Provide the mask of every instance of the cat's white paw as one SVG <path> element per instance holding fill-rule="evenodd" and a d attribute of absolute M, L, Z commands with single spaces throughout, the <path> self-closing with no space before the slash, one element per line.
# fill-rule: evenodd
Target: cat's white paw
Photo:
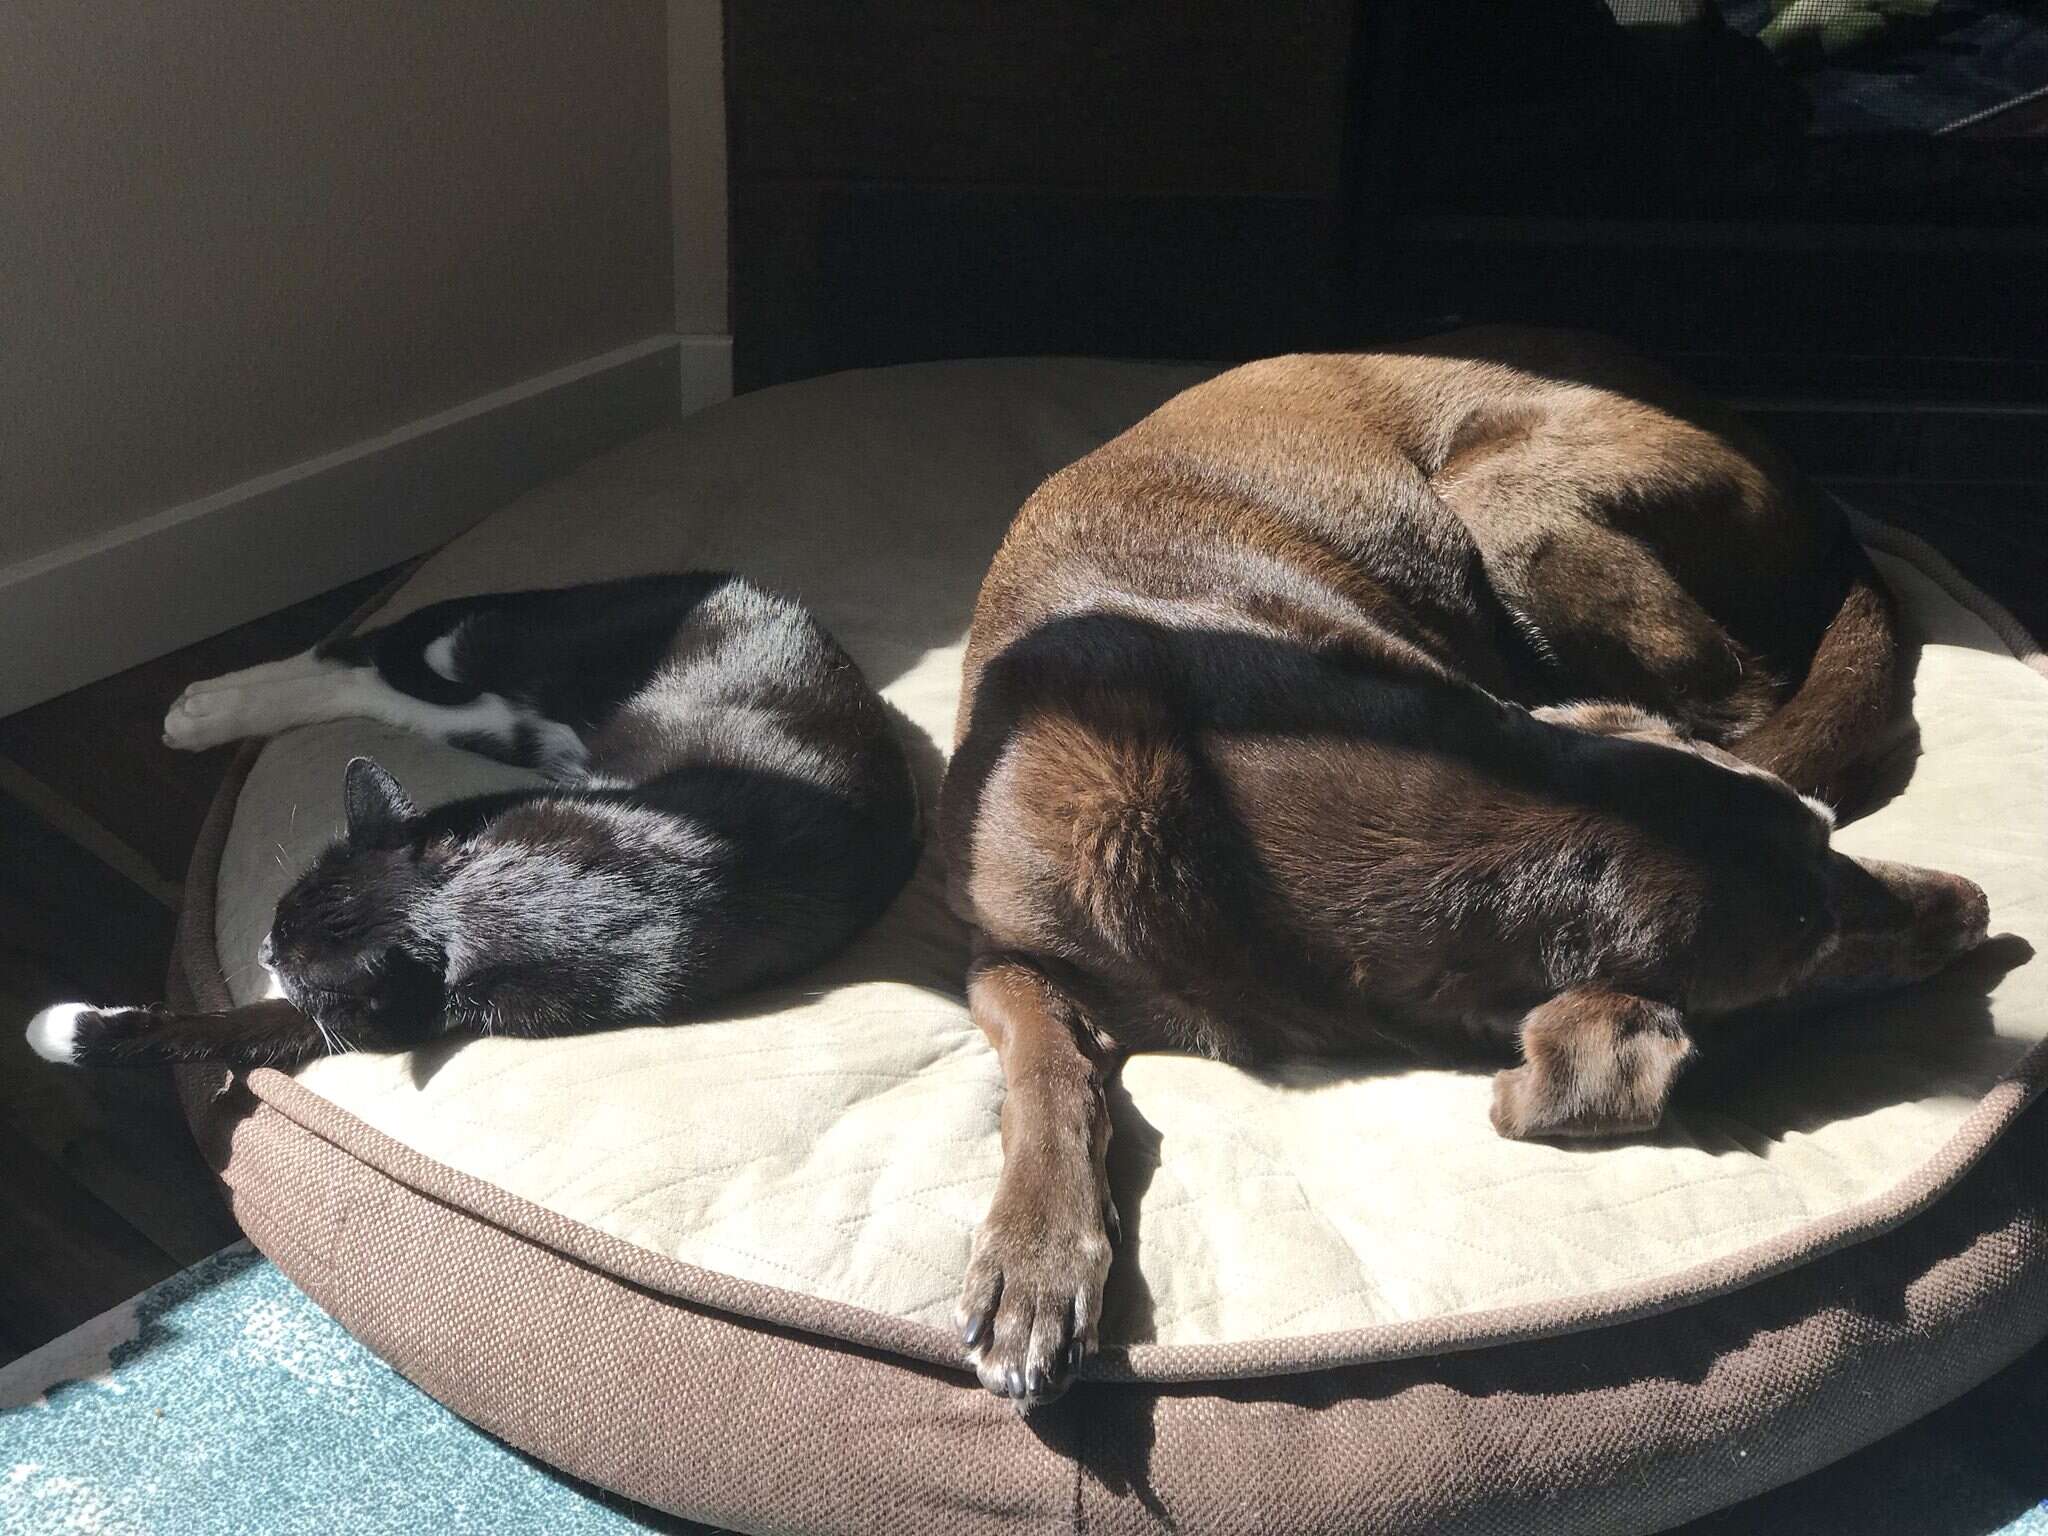
<path fill-rule="evenodd" d="M 174 702 L 164 719 L 163 738 L 166 745 L 179 750 L 194 751 L 203 750 L 249 734 L 241 719 L 245 698 L 244 689 L 224 686 L 197 693 L 189 689 Z"/>
<path fill-rule="evenodd" d="M 195 681 L 187 685 L 180 694 L 178 702 L 182 702 L 186 699 L 236 686 L 242 681 L 243 673 L 228 673 Z"/>
<path fill-rule="evenodd" d="M 543 719 L 534 722 L 532 727 L 537 738 L 535 767 L 545 777 L 554 783 L 580 783 L 589 776 L 589 753 L 579 734 L 572 727 L 557 721 Z"/>
<path fill-rule="evenodd" d="M 185 688 L 167 712 L 162 733 L 165 744 L 179 750 L 200 750 L 252 735 L 266 735 L 305 719 L 324 718 L 320 706 L 331 702 L 336 686 L 349 670 L 344 663 L 308 652 L 194 682 Z"/>
<path fill-rule="evenodd" d="M 344 663 L 318 656 L 313 648 L 275 661 L 259 664 L 193 682 L 183 691 L 187 696 L 258 684 L 295 680 L 343 668 Z"/>
<path fill-rule="evenodd" d="M 42 1009 L 31 1019 L 26 1032 L 27 1043 L 36 1054 L 51 1062 L 66 1065 L 76 1065 L 75 1048 L 80 1015 L 96 1011 L 93 1005 L 81 1003 L 57 1003 Z"/>

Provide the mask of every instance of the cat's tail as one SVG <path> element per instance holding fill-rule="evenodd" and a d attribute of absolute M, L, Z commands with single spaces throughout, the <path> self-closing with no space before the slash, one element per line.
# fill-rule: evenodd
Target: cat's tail
<path fill-rule="evenodd" d="M 42 1058 L 59 1064 L 89 1067 L 215 1063 L 237 1068 L 291 1064 L 345 1045 L 326 1034 L 314 1020 L 284 999 L 269 999 L 219 1012 L 182 1012 L 159 1007 L 100 1007 L 78 1003 L 55 1003 L 36 1014 L 27 1028 L 27 1043 Z"/>

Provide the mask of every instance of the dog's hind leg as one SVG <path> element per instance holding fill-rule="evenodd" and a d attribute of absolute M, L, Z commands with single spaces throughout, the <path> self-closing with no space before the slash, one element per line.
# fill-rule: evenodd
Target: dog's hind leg
<path fill-rule="evenodd" d="M 1001 1122 L 1004 1165 L 990 1209 L 978 1229 L 956 1317 L 981 1381 L 991 1391 L 1031 1406 L 1063 1393 L 1080 1361 L 1093 1351 L 1117 1223 L 1105 1172 L 1110 1123 L 1105 1094 L 1117 1058 L 1072 998 L 1039 968 L 1014 956 L 995 954 L 979 957 L 969 979 L 969 1010 L 1000 1056 L 1005 1085 Z"/>
<path fill-rule="evenodd" d="M 1520 1027 L 1524 1065 L 1497 1074 L 1491 1122 L 1501 1135 L 1514 1139 L 1621 1135 L 1653 1129 L 1661 1118 L 1672 1084 L 1694 1048 L 1676 1008 L 1595 985 L 1575 988 L 1530 1011 Z"/>

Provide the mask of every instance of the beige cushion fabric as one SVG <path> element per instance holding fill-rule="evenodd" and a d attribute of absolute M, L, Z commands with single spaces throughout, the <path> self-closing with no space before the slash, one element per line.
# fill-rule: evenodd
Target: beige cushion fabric
<path fill-rule="evenodd" d="M 1505 1143 L 1489 1130 L 1487 1077 L 1374 1062 L 1299 1064 L 1264 1077 L 1184 1057 L 1142 1056 L 1129 1064 L 1110 1164 L 1128 1229 L 1103 1332 L 1112 1346 L 1233 1346 L 1345 1333 L 1354 1359 L 1423 1324 L 1441 1341 L 1506 1309 L 1582 1309 L 1591 1297 L 1672 1286 L 1694 1272 L 1734 1273 L 1761 1249 L 1855 1226 L 1925 1177 L 1985 1098 L 2048 1033 L 2048 964 L 1976 967 L 1824 1024 L 1731 1098 L 1686 1104 L 1656 1139 L 1596 1151 Z M 942 906 L 935 849 L 880 926 L 824 971 L 698 1022 L 551 1042 L 461 1041 L 409 1056 L 344 1056 L 303 1069 L 300 1086 L 427 1157 L 632 1246 L 739 1279 L 920 1324 L 943 1322 L 999 1167 L 997 1067 L 958 999 L 965 940 Z M 794 591 L 814 606 L 912 725 L 929 795 L 952 724 L 961 646 L 978 578 L 1010 514 L 1037 481 L 1200 375 L 1195 370 L 1066 361 L 945 364 L 838 376 L 742 399 L 633 444 L 497 514 L 427 564 L 390 612 L 454 594 L 720 564 Z M 1837 836 L 1839 847 L 1968 873 L 1990 893 L 1994 931 L 2048 937 L 2048 682 L 1924 569 L 1881 556 L 1924 645 L 1914 679 L 1922 751 L 1901 794 Z M 281 887 L 338 825 L 342 764 L 370 751 L 428 801 L 518 780 L 519 774 L 364 722 L 294 732 L 265 748 L 246 781 L 221 860 L 215 919 L 221 968 L 238 998 L 257 990 L 253 954 Z"/>

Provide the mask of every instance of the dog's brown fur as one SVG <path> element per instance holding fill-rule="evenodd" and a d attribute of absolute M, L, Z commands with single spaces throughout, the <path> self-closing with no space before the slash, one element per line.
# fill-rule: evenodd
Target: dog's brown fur
<path fill-rule="evenodd" d="M 1693 1045 L 1687 1025 L 1768 999 L 1925 976 L 1984 936 L 1984 896 L 1956 876 L 1857 862 L 1829 851 L 1829 817 L 1801 794 L 1852 797 L 1892 700 L 1897 648 L 1893 602 L 1838 514 L 1744 428 L 1615 346 L 1578 335 L 1465 332 L 1385 355 L 1284 357 L 1239 368 L 1190 390 L 1043 485 L 1019 513 L 980 592 L 941 820 L 954 904 L 977 930 L 969 1002 L 1006 1072 L 1005 1171 L 974 1251 L 959 1314 L 985 1384 L 1028 1403 L 1056 1394 L 1091 1347 L 1116 1224 L 1105 1178 L 1106 1082 L 1127 1050 L 1179 1047 L 1231 1060 L 1453 1034 L 1520 1043 L 1523 1063 L 1498 1075 L 1492 1120 L 1509 1137 L 1606 1135 L 1652 1128 Z"/>

